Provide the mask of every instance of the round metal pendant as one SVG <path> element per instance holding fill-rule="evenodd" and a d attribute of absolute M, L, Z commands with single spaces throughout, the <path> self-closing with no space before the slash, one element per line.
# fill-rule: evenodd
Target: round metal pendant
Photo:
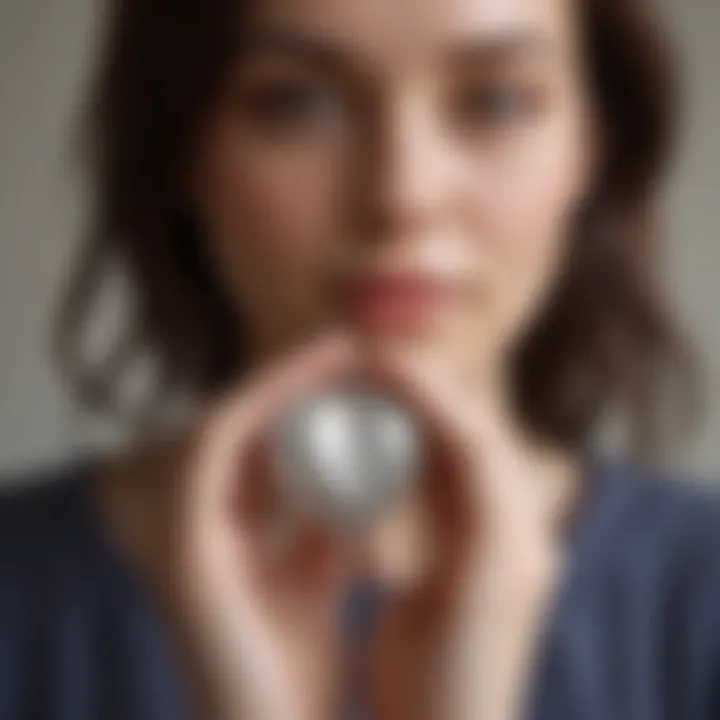
<path fill-rule="evenodd" d="M 419 429 L 409 413 L 396 402 L 378 390 L 354 386 L 328 390 L 305 399 L 296 405 L 277 426 L 273 440 L 273 460 L 275 473 L 281 494 L 294 512 L 319 518 L 343 529 L 355 529 L 368 523 L 409 487 L 418 475 L 421 462 L 421 445 Z"/>

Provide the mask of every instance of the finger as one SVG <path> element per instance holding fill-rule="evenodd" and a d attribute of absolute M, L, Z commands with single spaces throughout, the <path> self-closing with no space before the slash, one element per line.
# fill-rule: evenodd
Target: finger
<path fill-rule="evenodd" d="M 414 415 L 420 424 L 427 453 L 426 461 L 434 478 L 439 472 L 465 476 L 472 473 L 477 449 L 478 429 L 476 420 L 472 413 L 472 407 L 460 391 L 447 378 L 447 373 L 426 361 L 411 357 L 407 354 L 395 352 L 375 355 L 369 362 L 370 370 L 380 382 L 384 383 Z"/>
<path fill-rule="evenodd" d="M 225 412 L 227 425 L 252 426 L 253 433 L 267 428 L 287 405 L 307 393 L 342 375 L 351 373 L 356 364 L 357 354 L 353 338 L 347 333 L 335 332 L 312 343 L 306 344 L 286 358 L 282 358 L 263 370 L 228 400 Z"/>
<path fill-rule="evenodd" d="M 338 580 L 343 570 L 346 556 L 341 540 L 331 532 L 329 528 L 314 523 L 303 526 L 298 533 L 295 542 L 285 559 L 285 563 L 288 571 L 287 576 L 292 578 L 294 583 L 307 588 L 315 588 L 328 587 Z"/>
<path fill-rule="evenodd" d="M 280 553 L 269 551 L 261 563 L 264 580 L 275 592 L 284 593 L 303 600 L 309 612 L 331 612 L 353 574 L 356 563 L 356 555 L 350 543 L 334 534 L 331 529 L 315 522 L 307 522 L 290 530 L 288 541 Z"/>
<path fill-rule="evenodd" d="M 400 394 L 412 410 L 416 412 L 427 433 L 427 439 L 435 452 L 430 459 L 433 479 L 440 480 L 440 490 L 452 487 L 463 492 L 462 502 L 476 509 L 488 507 L 492 510 L 501 510 L 508 505 L 514 492 L 513 483 L 509 481 L 515 470 L 517 450 L 505 410 L 490 398 L 485 398 L 460 386 L 445 368 L 426 359 L 413 356 L 408 353 L 395 352 L 378 355 L 371 361 L 378 375 Z M 442 480 L 449 473 L 457 479 L 465 479 L 461 484 L 450 485 Z"/>
<path fill-rule="evenodd" d="M 482 505 L 475 479 L 475 444 L 477 440 L 475 424 L 467 400 L 447 378 L 447 373 L 428 362 L 402 352 L 377 354 L 369 362 L 371 371 L 378 380 L 387 386 L 414 415 L 420 424 L 423 435 L 423 464 L 419 487 L 419 497 L 427 512 L 428 527 L 424 532 L 432 542 L 424 550 L 429 555 L 420 566 L 422 574 L 419 583 L 411 583 L 412 594 L 424 605 L 426 601 L 434 603 L 434 597 L 450 588 L 450 582 L 466 559 L 471 539 L 480 534 L 482 523 Z"/>
<path fill-rule="evenodd" d="M 424 580 L 430 567 L 433 548 L 431 519 L 428 515 L 429 504 L 419 493 L 410 495 L 371 526 L 364 544 L 364 573 L 387 588 L 391 588 L 394 594 L 404 593 L 412 589 Z"/>
<path fill-rule="evenodd" d="M 350 338 L 337 334 L 298 351 L 288 359 L 277 363 L 235 393 L 210 418 L 201 432 L 201 446 L 200 459 L 196 471 L 203 480 L 197 484 L 198 496 L 195 500 L 200 507 L 212 507 L 227 501 L 227 491 L 231 488 L 236 489 L 254 477 L 252 472 L 245 472 L 252 451 L 283 409 L 305 394 L 351 371 L 355 357 Z M 255 477 L 267 477 L 267 473 L 256 473 Z"/>
<path fill-rule="evenodd" d="M 240 452 L 236 472 L 239 478 L 231 492 L 231 502 L 237 513 L 238 520 L 247 533 L 262 533 L 269 521 L 273 520 L 277 504 L 277 489 L 273 480 L 273 472 L 269 456 L 269 449 L 266 443 L 248 439 L 248 446 Z"/>
<path fill-rule="evenodd" d="M 538 521 L 537 514 L 529 499 L 528 487 L 520 484 L 517 479 L 527 476 L 528 470 L 518 448 L 517 437 L 510 430 L 511 424 L 498 406 L 477 396 L 465 396 L 444 370 L 427 361 L 399 354 L 381 359 L 385 379 L 398 389 L 430 428 L 429 438 L 438 451 L 429 453 L 426 476 L 420 489 L 427 502 L 438 548 L 425 584 L 422 601 L 430 611 L 454 596 L 453 585 L 464 575 L 469 563 L 476 562 L 489 541 L 505 543 L 507 548 L 522 545 L 522 540 Z"/>
<path fill-rule="evenodd" d="M 500 410 L 478 396 L 463 393 L 444 368 L 406 354 L 395 353 L 376 359 L 376 369 L 390 386 L 399 392 L 424 425 L 428 445 L 420 494 L 427 506 L 433 541 L 433 552 L 418 598 L 431 609 L 453 597 L 454 584 L 465 575 L 464 570 L 482 554 L 490 537 L 500 532 L 507 538 L 515 537 L 523 525 L 527 525 L 527 512 L 523 509 L 524 497 L 515 481 L 517 457 Z"/>

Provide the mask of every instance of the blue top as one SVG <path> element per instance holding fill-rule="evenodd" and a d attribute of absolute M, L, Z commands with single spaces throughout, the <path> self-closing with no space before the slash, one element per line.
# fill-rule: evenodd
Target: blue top
<path fill-rule="evenodd" d="M 720 499 L 711 491 L 694 486 L 667 483 L 657 476 L 624 467 L 597 464 L 592 474 L 588 499 L 571 544 L 569 560 L 536 661 L 527 717 L 537 720 L 720 720 Z M 52 474 L 53 484 L 31 485 L 0 501 L 0 720 L 179 720 L 189 717 L 183 684 L 155 607 L 131 572 L 106 541 L 93 513 L 86 493 L 89 472 L 77 469 Z M 362 635 L 369 604 L 360 594 L 350 606 L 349 632 Z"/>

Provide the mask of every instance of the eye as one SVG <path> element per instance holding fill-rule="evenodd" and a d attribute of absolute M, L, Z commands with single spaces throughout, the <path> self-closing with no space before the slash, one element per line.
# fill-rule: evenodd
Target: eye
<path fill-rule="evenodd" d="M 271 129 L 281 130 L 286 129 L 296 129 L 323 124 L 335 120 L 343 111 L 342 103 L 335 92 L 330 88 L 318 83 L 304 82 L 276 82 L 250 89 L 244 104 L 251 118 L 259 124 Z"/>
<path fill-rule="evenodd" d="M 509 84 L 492 84 L 484 83 L 467 87 L 461 91 L 455 101 L 455 114 L 459 121 L 467 126 L 499 127 L 513 125 L 529 119 L 533 116 L 538 108 L 537 98 L 534 92 L 528 89 Z"/>

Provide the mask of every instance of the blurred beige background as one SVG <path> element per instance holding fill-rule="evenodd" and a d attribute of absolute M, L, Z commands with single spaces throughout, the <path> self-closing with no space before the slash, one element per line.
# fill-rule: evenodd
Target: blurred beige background
<path fill-rule="evenodd" d="M 55 460 L 87 445 L 90 429 L 78 421 L 55 378 L 47 354 L 49 327 L 61 277 L 67 268 L 79 233 L 83 214 L 82 196 L 71 168 L 70 138 L 86 76 L 92 65 L 100 0 L 0 0 L 0 339 L 0 468 L 13 468 Z M 695 472 L 720 478 L 720 239 L 718 229 L 720 222 L 720 85 L 720 3 L 715 0 L 658 0 L 664 7 L 684 54 L 689 116 L 681 162 L 671 187 L 668 207 L 670 284 L 680 313 L 698 340 L 706 366 L 710 412 L 705 430 L 683 463 Z"/>

